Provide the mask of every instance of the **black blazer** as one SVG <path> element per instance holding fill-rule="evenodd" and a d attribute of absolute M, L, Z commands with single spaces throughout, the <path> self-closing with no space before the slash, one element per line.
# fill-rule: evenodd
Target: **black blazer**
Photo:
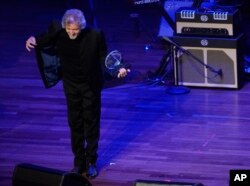
<path fill-rule="evenodd" d="M 44 48 L 40 49 L 36 47 L 35 50 L 37 62 L 41 77 L 46 88 L 50 88 L 56 85 L 62 78 L 62 74 L 60 60 L 56 53 L 55 54 L 55 49 L 52 47 Z"/>
<path fill-rule="evenodd" d="M 42 35 L 36 37 L 38 45 L 35 49 L 37 62 L 42 79 L 45 87 L 48 88 L 55 86 L 62 78 L 63 75 L 61 65 L 61 61 L 59 57 L 56 49 L 56 45 L 52 44 L 48 45 L 43 45 L 43 41 L 49 38 L 55 38 L 58 33 L 62 32 L 63 29 L 61 27 L 57 22 L 53 22 L 49 27 L 48 32 Z M 89 80 L 97 89 L 102 88 L 104 80 L 104 77 L 111 79 L 116 77 L 119 69 L 123 66 L 121 65 L 116 68 L 112 70 L 108 70 L 105 66 L 105 58 L 107 54 L 107 49 L 104 36 L 102 32 L 98 32 L 102 39 L 100 46 L 94 48 L 94 50 L 90 48 L 85 46 L 86 45 L 83 40 L 83 46 L 86 50 L 90 50 L 84 52 L 83 57 L 87 63 L 87 67 L 89 71 Z M 97 32 L 89 28 L 86 28 L 82 31 L 88 34 L 86 39 L 90 38 L 90 40 L 98 38 Z M 97 61 L 95 60 L 100 60 L 101 65 L 92 64 L 92 61 Z"/>

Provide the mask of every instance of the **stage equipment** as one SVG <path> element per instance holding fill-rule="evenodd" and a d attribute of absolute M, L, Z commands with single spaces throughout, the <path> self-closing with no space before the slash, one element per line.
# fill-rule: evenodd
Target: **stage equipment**
<path fill-rule="evenodd" d="M 133 4 L 136 5 L 140 5 L 147 4 L 156 3 L 160 1 L 161 0 L 133 0 Z"/>
<path fill-rule="evenodd" d="M 174 84 L 174 72 L 173 55 L 171 54 L 173 49 L 174 48 L 170 47 L 171 46 L 167 47 L 166 52 L 162 57 L 160 61 L 160 63 L 158 67 L 153 71 L 148 71 L 148 80 L 153 83 L 150 84 L 163 84 L 167 85 L 172 84 L 170 85 Z"/>
<path fill-rule="evenodd" d="M 177 77 L 179 85 L 206 87 L 228 88 L 232 88 L 239 89 L 243 84 L 244 77 L 243 48 L 244 47 L 243 42 L 244 38 L 242 34 L 235 38 L 213 38 L 193 37 L 175 36 L 171 39 L 180 46 L 186 50 L 179 51 L 178 64 L 178 68 L 175 69 L 178 75 Z"/>
<path fill-rule="evenodd" d="M 215 37 L 217 36 L 224 37 L 232 37 L 238 35 L 242 29 L 239 10 L 234 8 L 223 8 L 225 9 L 217 8 L 201 8 L 197 9 L 188 7 L 182 7 L 176 11 L 176 35 L 183 35 L 211 36 Z"/>
<path fill-rule="evenodd" d="M 216 0 L 216 5 L 222 6 L 225 7 L 225 6 L 230 7 L 237 7 L 241 6 L 244 2 L 244 0 Z"/>
<path fill-rule="evenodd" d="M 203 184 L 199 183 L 194 183 L 178 182 L 174 182 L 160 181 L 144 180 L 136 180 L 134 184 L 134 186 L 204 186 Z"/>
<path fill-rule="evenodd" d="M 92 184 L 85 178 L 81 175 L 80 174 L 70 173 L 54 169 L 42 167 L 36 165 L 24 163 L 23 163 L 16 166 L 13 173 L 12 184 L 12 186 L 91 186 Z"/>
<path fill-rule="evenodd" d="M 189 9 L 194 10 L 202 10 L 205 6 L 207 10 L 208 10 L 215 6 L 214 5 L 214 0 L 172 0 L 166 0 L 163 7 L 165 7 L 164 8 L 168 15 L 169 14 L 172 19 L 174 23 L 174 27 L 172 27 L 166 19 L 162 17 L 160 24 L 158 36 L 168 37 L 172 37 L 174 33 L 175 35 L 176 29 L 176 13 L 180 8 L 187 7 L 188 11 Z"/>
<path fill-rule="evenodd" d="M 175 43 L 170 39 L 166 37 L 161 38 L 166 41 L 169 45 L 170 43 L 170 63 L 172 63 L 174 67 L 174 69 L 178 69 L 178 50 L 180 50 L 184 52 L 187 52 L 184 49 Z M 185 94 L 190 92 L 190 89 L 184 86 L 179 84 L 179 79 L 178 81 L 179 74 L 178 76 L 178 71 L 174 70 L 174 85 L 168 86 L 166 90 L 167 93 L 172 94 Z"/>

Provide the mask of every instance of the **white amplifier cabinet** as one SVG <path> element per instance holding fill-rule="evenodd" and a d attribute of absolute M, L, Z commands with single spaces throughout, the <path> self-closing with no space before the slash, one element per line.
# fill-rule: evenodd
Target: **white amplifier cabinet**
<path fill-rule="evenodd" d="M 175 69 L 176 74 L 178 74 L 177 79 L 179 85 L 206 87 L 229 88 L 238 89 L 242 87 L 244 79 L 243 44 L 244 37 L 242 34 L 235 38 L 211 38 L 179 36 L 174 36 L 173 41 L 192 54 L 200 60 L 200 63 L 196 60 L 190 55 L 184 53 L 180 54 L 179 59 L 177 63 L 178 69 Z"/>
<path fill-rule="evenodd" d="M 196 9 L 188 7 L 182 7 L 176 11 L 175 15 L 176 21 L 176 35 L 208 36 L 212 36 L 227 37 L 237 36 L 241 32 L 242 28 L 239 10 L 231 8 L 229 9 L 206 9 L 204 8 L 200 9 Z"/>

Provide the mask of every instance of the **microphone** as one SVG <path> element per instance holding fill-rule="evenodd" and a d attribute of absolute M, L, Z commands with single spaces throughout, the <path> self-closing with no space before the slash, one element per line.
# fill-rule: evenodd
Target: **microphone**
<path fill-rule="evenodd" d="M 223 75 L 222 69 L 220 69 L 217 71 L 218 75 L 222 77 Z"/>
<path fill-rule="evenodd" d="M 210 66 L 206 65 L 205 65 L 207 69 L 211 70 L 210 71 L 215 73 L 221 77 L 223 76 L 223 74 L 222 69 L 216 70 Z"/>

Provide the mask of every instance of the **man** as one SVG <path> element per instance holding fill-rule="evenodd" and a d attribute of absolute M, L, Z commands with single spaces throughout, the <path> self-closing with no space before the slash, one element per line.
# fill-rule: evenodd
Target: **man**
<path fill-rule="evenodd" d="M 100 31 L 86 27 L 86 21 L 82 12 L 77 9 L 68 9 L 62 18 L 62 28 L 55 31 L 51 31 L 45 34 L 38 36 L 30 36 L 26 42 L 26 49 L 29 51 L 34 48 L 40 52 L 44 48 L 53 46 L 60 60 L 62 75 L 62 80 L 67 103 L 68 117 L 68 121 L 71 133 L 71 141 L 72 151 L 74 155 L 74 167 L 72 171 L 81 174 L 86 172 L 86 175 L 90 178 L 95 178 L 97 175 L 96 163 L 98 156 L 97 151 L 100 132 L 100 117 L 101 95 L 101 91 L 103 83 L 103 76 L 105 67 L 104 63 L 107 52 L 106 42 L 103 33 Z M 117 78 L 125 77 L 129 71 L 129 69 L 121 68 L 117 69 Z"/>

